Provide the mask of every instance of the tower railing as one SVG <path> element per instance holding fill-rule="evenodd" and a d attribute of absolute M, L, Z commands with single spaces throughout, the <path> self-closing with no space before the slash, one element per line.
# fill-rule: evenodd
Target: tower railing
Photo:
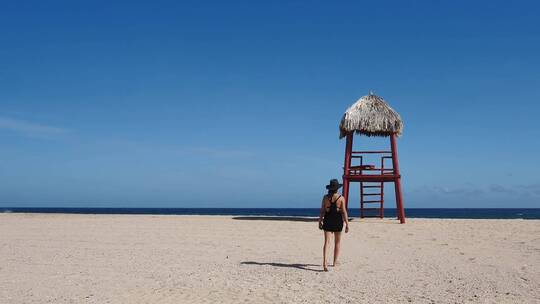
<path fill-rule="evenodd" d="M 363 176 L 369 175 L 370 176 L 378 176 L 394 175 L 394 170 L 392 166 L 388 167 L 385 167 L 385 160 L 392 160 L 392 151 L 351 151 L 351 159 L 359 159 L 360 163 L 359 165 L 350 164 L 348 175 L 352 177 Z M 364 162 L 366 154 L 380 154 L 380 166 L 378 167 L 372 164 L 365 164 Z"/>

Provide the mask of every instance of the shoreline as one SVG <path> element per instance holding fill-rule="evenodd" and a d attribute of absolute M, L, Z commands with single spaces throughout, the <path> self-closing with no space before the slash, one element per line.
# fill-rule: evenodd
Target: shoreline
<path fill-rule="evenodd" d="M 231 216 L 240 217 L 245 216 L 278 217 L 318 217 L 320 211 L 316 208 L 91 208 L 87 207 L 81 208 L 60 208 L 56 207 L 40 208 L 35 208 L 23 207 L 19 208 L 5 207 L 0 207 L 0 214 L 5 213 L 11 213 L 26 214 L 30 213 L 43 214 L 106 214 L 121 215 L 125 214 L 158 215 L 186 215 L 209 216 Z M 540 220 L 540 208 L 409 208 L 405 210 L 406 218 L 445 219 L 525 219 L 527 220 L 536 219 Z M 349 208 L 349 216 L 352 218 L 359 218 L 360 213 L 358 208 Z M 385 218 L 394 218 L 396 210 L 392 208 L 385 208 Z"/>
<path fill-rule="evenodd" d="M 286 215 L 233 215 L 211 214 L 158 214 L 128 213 L 85 213 L 41 212 L 0 212 L 0 216 L 5 215 L 48 215 L 52 216 L 56 215 L 69 216 L 121 216 L 164 217 L 198 217 L 221 218 L 226 218 L 242 220 L 247 218 L 260 219 L 266 219 L 271 220 L 272 218 L 279 220 L 290 218 L 309 219 L 317 220 L 318 216 Z M 512 221 L 516 220 L 531 221 L 540 221 L 540 219 L 532 218 L 469 218 L 419 217 L 406 217 L 407 221 L 411 220 L 416 221 L 428 220 L 475 221 Z M 358 216 L 350 216 L 348 220 L 357 222 L 362 221 L 366 222 L 389 221 L 394 221 L 399 222 L 395 217 L 373 218 L 361 218 Z"/>

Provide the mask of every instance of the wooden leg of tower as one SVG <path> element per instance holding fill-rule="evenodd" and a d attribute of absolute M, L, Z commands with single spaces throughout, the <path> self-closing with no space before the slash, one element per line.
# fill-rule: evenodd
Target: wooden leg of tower
<path fill-rule="evenodd" d="M 347 209 L 347 213 L 350 214 L 349 212 L 350 212 L 348 208 L 349 190 L 349 181 L 348 179 L 344 177 L 343 180 L 343 195 L 342 193 L 345 203 L 345 208 Z"/>
<path fill-rule="evenodd" d="M 380 185 L 380 204 L 380 208 L 379 213 L 381 220 L 384 216 L 384 182 L 381 182 Z"/>
<path fill-rule="evenodd" d="M 364 218 L 364 195 L 363 182 L 358 183 L 360 184 L 360 218 Z"/>
<path fill-rule="evenodd" d="M 400 221 L 400 223 L 404 224 L 405 222 L 405 216 L 404 211 L 402 198 L 401 185 L 400 178 L 397 178 L 394 184 L 395 184 L 396 203 L 397 207 L 398 218 Z"/>
<path fill-rule="evenodd" d="M 353 141 L 353 134 L 352 132 L 348 134 L 347 135 L 346 139 L 345 158 L 344 162 L 343 187 L 343 195 L 345 203 L 345 207 L 348 212 L 349 185 L 350 181 L 349 181 L 348 177 L 350 173 L 351 160 Z"/>
<path fill-rule="evenodd" d="M 392 157 L 394 179 L 397 210 L 398 218 L 403 225 L 405 222 L 405 217 L 402 198 L 401 185 L 400 179 L 401 177 L 399 167 L 396 134 L 391 134 L 390 138 Z"/>

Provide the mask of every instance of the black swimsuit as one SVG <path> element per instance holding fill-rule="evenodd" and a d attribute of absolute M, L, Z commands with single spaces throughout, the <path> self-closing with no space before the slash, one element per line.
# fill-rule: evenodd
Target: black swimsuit
<path fill-rule="evenodd" d="M 325 212 L 324 218 L 323 221 L 323 230 L 328 231 L 337 232 L 341 232 L 343 228 L 343 220 L 341 212 L 339 212 L 337 206 L 337 202 L 341 196 L 339 196 L 337 200 L 334 202 L 332 202 L 332 197 L 328 195 L 328 198 L 331 204 L 329 210 Z"/>

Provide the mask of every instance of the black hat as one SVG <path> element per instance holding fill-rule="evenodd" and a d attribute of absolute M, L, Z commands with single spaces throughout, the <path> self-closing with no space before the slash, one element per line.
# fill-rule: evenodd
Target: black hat
<path fill-rule="evenodd" d="M 337 190 L 343 186 L 341 185 L 337 179 L 331 179 L 328 185 L 326 185 L 326 189 L 331 190 Z"/>

